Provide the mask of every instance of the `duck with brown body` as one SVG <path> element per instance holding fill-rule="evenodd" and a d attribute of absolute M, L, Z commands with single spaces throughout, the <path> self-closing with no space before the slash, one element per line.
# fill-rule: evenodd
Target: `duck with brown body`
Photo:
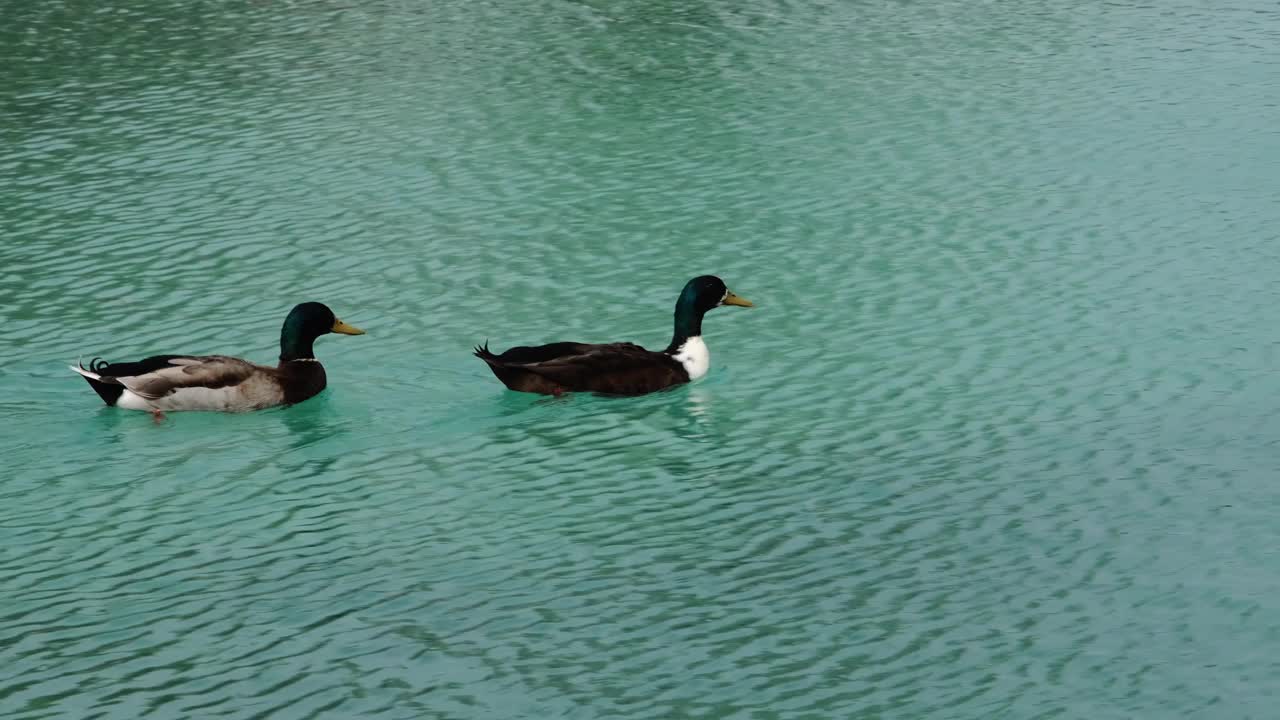
<path fill-rule="evenodd" d="M 313 343 L 319 336 L 330 333 L 357 335 L 365 332 L 339 320 L 327 306 L 315 301 L 296 305 L 284 321 L 281 334 L 281 353 L 277 366 L 261 365 L 230 356 L 158 355 L 134 362 L 109 363 L 95 357 L 88 368 L 72 366 L 73 371 L 83 376 L 108 406 L 152 412 L 158 419 L 163 411 L 208 411 L 241 412 L 299 403 L 320 393 L 328 385 L 325 370 L 313 354 Z"/>
<path fill-rule="evenodd" d="M 571 342 L 560 342 L 537 346 L 514 347 L 501 354 L 490 353 L 487 345 L 476 348 L 475 355 L 486 362 L 496 377 L 512 390 L 551 395 L 584 391 L 612 395 L 641 395 L 695 380 L 707 374 L 711 357 L 701 336 L 702 319 L 706 312 L 723 305 L 753 307 L 752 303 L 730 292 L 719 277 L 701 276 L 688 281 L 675 306 L 673 338 L 667 348 L 661 351 L 652 351 L 631 343 L 590 344 Z"/>

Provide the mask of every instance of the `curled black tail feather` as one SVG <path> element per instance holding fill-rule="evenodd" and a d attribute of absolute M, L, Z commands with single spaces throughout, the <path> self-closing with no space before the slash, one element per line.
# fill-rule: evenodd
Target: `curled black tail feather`
<path fill-rule="evenodd" d="M 479 358 L 487 361 L 496 357 L 488 348 L 487 339 L 483 346 L 476 346 L 474 350 L 474 355 Z"/>
<path fill-rule="evenodd" d="M 105 378 L 100 380 L 89 377 L 83 377 L 93 389 L 108 406 L 115 406 L 125 389 L 112 378 L 106 377 L 110 364 L 101 358 L 95 357 L 90 361 L 88 370 Z M 77 363 L 81 369 L 85 369 L 83 363 L 78 361 Z"/>

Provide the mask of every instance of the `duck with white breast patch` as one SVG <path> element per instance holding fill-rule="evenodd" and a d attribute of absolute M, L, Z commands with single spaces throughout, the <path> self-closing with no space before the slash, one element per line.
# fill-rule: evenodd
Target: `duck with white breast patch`
<path fill-rule="evenodd" d="M 705 313 L 722 305 L 753 307 L 752 303 L 730 292 L 719 277 L 700 275 L 686 284 L 676 304 L 673 337 L 669 347 L 658 353 L 631 343 L 592 344 L 561 342 L 538 346 L 514 347 L 499 355 L 489 352 L 487 345 L 476 348 L 475 355 L 487 363 L 496 377 L 512 390 L 553 395 L 576 391 L 585 391 L 615 395 L 640 395 L 699 379 L 709 371 L 710 355 L 702 336 L 702 320 Z"/>

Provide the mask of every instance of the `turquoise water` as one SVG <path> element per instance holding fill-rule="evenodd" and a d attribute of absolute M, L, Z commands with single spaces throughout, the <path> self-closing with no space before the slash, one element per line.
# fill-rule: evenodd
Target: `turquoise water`
<path fill-rule="evenodd" d="M 0 716 L 7 718 L 1246 718 L 1272 715 L 1280 644 L 1278 336 L 1280 13 L 1273 3 L 822 2 L 233 2 L 176 6 L 136 0 L 109 4 L 7 3 L 0 31 L 0 422 Z M 78 357 L 221 352 L 271 362 L 285 312 L 314 298 L 369 333 L 319 341 L 331 389 L 296 408 L 245 415 L 172 414 L 166 422 L 107 408 L 65 367 Z M 716 273 L 757 308 L 715 310 L 705 321 L 712 373 L 696 385 L 638 399 L 540 398 L 507 392 L 469 350 L 566 339 L 666 345 L 675 294 L 698 273 Z"/>

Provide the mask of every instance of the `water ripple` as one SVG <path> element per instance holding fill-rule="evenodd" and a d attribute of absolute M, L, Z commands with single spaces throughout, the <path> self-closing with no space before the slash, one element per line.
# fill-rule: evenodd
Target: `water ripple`
<path fill-rule="evenodd" d="M 1 96 L 0 413 L 8 471 L 0 477 L 0 714 L 7 718 L 1016 717 L 1263 716 L 1276 646 L 1272 468 L 1278 460 L 1270 306 L 1278 295 L 1272 182 L 1279 149 L 1270 124 L 1278 13 L 1259 4 L 1054 6 L 1028 0 L 1009 6 L 682 2 L 640 7 L 584 3 L 360 4 L 79 7 L 39 2 L 10 8 Z M 332 389 L 302 407 L 243 416 L 174 415 L 165 424 L 103 407 L 64 366 L 79 357 L 218 351 L 271 361 L 282 316 L 300 299 L 323 300 L 370 335 L 319 341 Z M 521 397 L 505 391 L 467 349 L 557 340 L 667 342 L 672 299 L 688 274 L 716 272 L 759 307 L 715 312 L 705 322 L 714 371 L 696 386 L 634 399 Z"/>

